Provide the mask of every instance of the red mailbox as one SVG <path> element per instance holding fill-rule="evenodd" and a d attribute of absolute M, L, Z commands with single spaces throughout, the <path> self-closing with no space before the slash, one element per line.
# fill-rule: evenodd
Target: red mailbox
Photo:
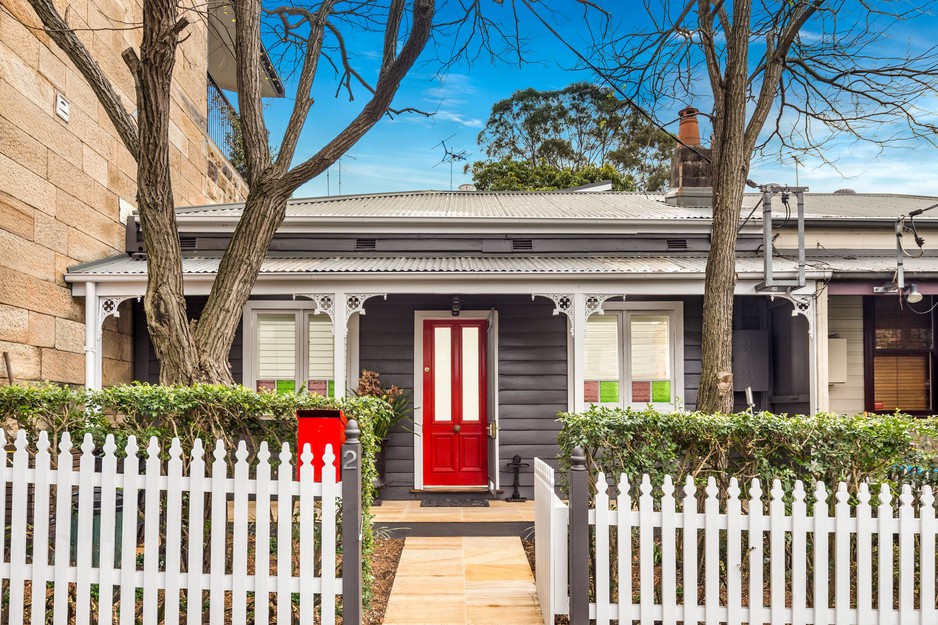
<path fill-rule="evenodd" d="M 302 456 L 305 445 L 309 444 L 314 457 L 313 461 L 315 482 L 321 482 L 323 465 L 322 458 L 327 444 L 331 444 L 336 460 L 337 481 L 341 480 L 340 462 L 341 448 L 345 441 L 346 418 L 343 411 L 335 409 L 302 409 L 296 411 L 298 425 L 297 440 L 297 480 L 302 462 Z"/>

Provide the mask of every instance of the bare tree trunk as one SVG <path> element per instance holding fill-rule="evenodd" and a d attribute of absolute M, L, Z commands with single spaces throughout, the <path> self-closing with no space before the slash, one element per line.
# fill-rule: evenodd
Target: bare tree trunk
<path fill-rule="evenodd" d="M 720 77 L 716 59 L 709 59 L 715 104 L 714 135 L 712 154 L 713 196 L 713 214 L 710 251 L 707 258 L 703 312 L 702 367 L 697 407 L 700 411 L 730 413 L 733 408 L 732 365 L 732 336 L 733 304 L 736 280 L 736 233 L 738 229 L 745 182 L 748 174 L 750 153 L 746 146 L 746 99 L 749 9 L 746 3 L 735 3 L 733 25 L 727 33 L 727 50 L 725 70 Z"/>
<path fill-rule="evenodd" d="M 149 279 L 144 304 L 148 325 L 156 354 L 161 364 L 161 382 L 185 384 L 201 380 L 198 354 L 187 319 L 170 168 L 168 131 L 172 77 L 179 32 L 186 26 L 186 20 L 176 20 L 176 4 L 171 0 L 149 0 L 143 3 L 143 35 L 139 60 L 132 51 L 125 52 L 124 57 L 135 76 L 138 108 L 139 151 L 137 177 L 137 201 L 146 248 Z"/>
<path fill-rule="evenodd" d="M 228 364 L 228 356 L 242 312 L 243 307 L 249 297 L 271 241 L 285 216 L 286 202 L 290 193 L 284 184 L 271 184 L 261 181 L 253 187 L 244 207 L 244 211 L 221 262 L 209 299 L 195 329 L 195 338 L 203 358 L 203 373 L 218 383 L 230 383 L 231 376 Z"/>

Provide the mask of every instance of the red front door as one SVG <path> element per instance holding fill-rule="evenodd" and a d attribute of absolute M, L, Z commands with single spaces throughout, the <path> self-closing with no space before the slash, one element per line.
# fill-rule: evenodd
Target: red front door
<path fill-rule="evenodd" d="M 486 440 L 487 402 L 486 361 L 485 351 L 487 322 L 483 320 L 425 320 L 423 328 L 424 485 L 429 486 L 485 486 L 487 482 Z"/>

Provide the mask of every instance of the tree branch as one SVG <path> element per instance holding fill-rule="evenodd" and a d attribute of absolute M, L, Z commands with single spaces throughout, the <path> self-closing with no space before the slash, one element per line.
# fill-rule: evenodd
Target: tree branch
<path fill-rule="evenodd" d="M 259 181 L 263 173 L 270 164 L 271 158 L 267 129 L 263 114 L 260 68 L 262 55 L 261 50 L 260 27 L 261 2 L 254 0 L 236 0 L 232 3 L 235 10 L 236 56 L 239 113 L 245 157 L 249 175 L 248 185 L 253 185 Z"/>
<path fill-rule="evenodd" d="M 139 158 L 138 148 L 139 142 L 137 124 L 124 105 L 109 79 L 76 34 L 58 12 L 51 0 L 27 0 L 43 24 L 45 32 L 62 49 L 85 79 L 95 94 L 118 133 L 123 143 L 135 160 Z"/>
<path fill-rule="evenodd" d="M 401 82 L 425 46 L 429 38 L 435 8 L 433 0 L 415 0 L 413 5 L 410 33 L 400 53 L 391 64 L 383 68 L 379 76 L 373 96 L 356 118 L 351 122 L 331 141 L 314 155 L 288 172 L 284 178 L 284 184 L 292 191 L 308 180 L 322 172 L 353 145 L 386 113 Z"/>
<path fill-rule="evenodd" d="M 299 78 L 294 106 L 279 151 L 276 166 L 278 173 L 285 173 L 293 159 L 298 141 L 313 102 L 311 92 L 323 46 L 324 31 L 336 0 L 326 0 L 315 13 L 305 12 L 304 19 L 309 24 L 310 32 L 307 38 L 306 52 Z M 283 27 L 288 28 L 285 17 Z"/>
<path fill-rule="evenodd" d="M 792 14 L 787 25 L 783 30 L 774 47 L 767 49 L 763 74 L 763 80 L 760 92 L 745 132 L 745 144 L 748 154 L 752 152 L 769 113 L 775 101 L 781 77 L 785 67 L 785 60 L 796 38 L 805 24 L 816 12 L 822 4 L 824 0 L 812 0 L 808 6 L 800 2 L 792 10 Z"/>

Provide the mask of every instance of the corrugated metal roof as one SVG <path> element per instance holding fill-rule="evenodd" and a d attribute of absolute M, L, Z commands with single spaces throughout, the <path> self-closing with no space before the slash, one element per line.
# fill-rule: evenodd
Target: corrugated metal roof
<path fill-rule="evenodd" d="M 264 260 L 260 274 L 305 273 L 475 273 L 598 274 L 639 273 L 666 274 L 697 273 L 704 271 L 706 258 L 701 256 L 647 257 L 495 256 L 434 256 L 430 257 L 350 256 L 332 257 L 270 257 Z M 121 256 L 71 267 L 68 275 L 146 275 L 146 262 L 126 256 Z M 183 272 L 190 275 L 211 274 L 217 273 L 220 257 L 188 257 L 183 259 Z M 741 272 L 758 271 L 762 266 L 760 258 L 743 258 L 737 263 Z"/>
<path fill-rule="evenodd" d="M 415 191 L 409 192 L 294 199 L 288 201 L 287 218 L 385 218 L 394 219 L 567 220 L 709 219 L 711 212 L 707 207 L 677 207 L 664 203 L 664 195 L 616 192 L 472 192 Z M 808 193 L 805 197 L 805 210 L 808 217 L 853 218 L 892 218 L 938 203 L 938 197 L 912 196 L 893 194 L 862 194 Z M 220 220 L 238 218 L 243 207 L 242 203 L 177 209 L 182 219 L 212 217 Z M 746 193 L 742 214 L 748 214 L 761 196 Z M 780 199 L 777 195 L 773 202 L 774 210 L 782 210 Z M 753 214 L 752 219 L 761 219 L 761 209 Z M 931 218 L 930 213 L 921 218 Z"/>
<path fill-rule="evenodd" d="M 704 271 L 706 257 L 614 257 L 472 256 L 336 256 L 332 257 L 270 257 L 264 260 L 260 274 L 303 273 L 489 273 L 592 274 L 625 273 L 691 273 Z M 69 275 L 145 275 L 146 262 L 126 256 L 121 256 L 70 268 Z M 183 260 L 183 270 L 186 275 L 216 274 L 220 257 L 188 257 Z M 754 270 L 761 265 L 759 259 L 743 259 L 744 271 Z"/>
<path fill-rule="evenodd" d="M 699 274 L 705 272 L 706 256 L 493 256 L 341 256 L 319 257 L 269 257 L 263 263 L 260 274 L 293 274 L 302 273 L 325 274 L 388 273 L 424 274 L 433 273 L 518 274 L 590 274 L 597 275 L 620 274 Z M 887 274 L 896 271 L 895 258 L 890 256 L 826 256 L 808 258 L 808 272 L 871 273 Z M 71 267 L 68 275 L 146 275 L 146 262 L 126 256 L 120 256 Z M 183 270 L 187 275 L 210 275 L 217 272 L 220 258 L 212 256 L 184 257 Z M 938 273 L 938 256 L 906 260 L 906 270 L 911 273 Z M 741 273 L 760 273 L 763 267 L 763 259 L 756 257 L 737 258 L 737 271 Z M 777 271 L 795 271 L 796 264 L 793 258 L 775 258 L 774 265 Z"/>

